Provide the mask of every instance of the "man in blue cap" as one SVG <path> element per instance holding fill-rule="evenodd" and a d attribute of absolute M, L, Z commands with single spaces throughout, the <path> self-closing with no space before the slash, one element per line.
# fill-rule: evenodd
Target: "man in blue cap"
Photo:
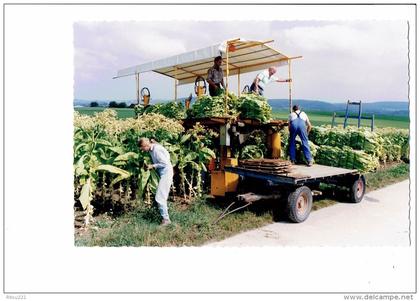
<path fill-rule="evenodd" d="M 296 136 L 300 137 L 302 143 L 302 147 L 306 161 L 307 161 L 307 166 L 312 166 L 313 164 L 312 158 L 309 145 L 308 134 L 311 130 L 312 126 L 306 113 L 300 110 L 298 105 L 293 105 L 293 112 L 289 116 L 290 150 L 290 159 L 293 164 L 297 163 L 296 162 L 296 146 L 295 142 Z"/>

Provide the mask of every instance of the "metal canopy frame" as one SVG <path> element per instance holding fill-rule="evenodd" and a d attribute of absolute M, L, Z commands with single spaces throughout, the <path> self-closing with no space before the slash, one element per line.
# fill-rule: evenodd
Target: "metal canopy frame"
<path fill-rule="evenodd" d="M 186 84 L 193 83 L 197 76 L 201 76 L 206 77 L 208 69 L 213 65 L 214 57 L 221 55 L 225 66 L 225 80 L 226 92 L 229 91 L 229 84 L 228 80 L 229 76 L 238 75 L 238 97 L 241 93 L 240 86 L 240 75 L 246 73 L 260 70 L 275 65 L 283 66 L 288 64 L 288 75 L 291 80 L 291 60 L 301 58 L 302 56 L 289 57 L 267 45 L 275 40 L 259 41 L 250 41 L 236 38 L 206 48 L 200 49 L 164 59 L 119 70 L 117 75 L 113 78 L 135 75 L 137 103 L 140 103 L 140 73 L 152 71 L 173 78 L 174 80 L 174 94 L 175 102 L 177 99 L 177 86 Z M 291 96 L 293 83 L 289 82 L 289 100 L 290 112 L 292 101 Z M 227 93 L 225 99 L 225 113 L 227 113 Z"/>

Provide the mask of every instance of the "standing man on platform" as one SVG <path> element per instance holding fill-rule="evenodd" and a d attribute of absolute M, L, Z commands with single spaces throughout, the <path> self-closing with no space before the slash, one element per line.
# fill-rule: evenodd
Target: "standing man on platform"
<path fill-rule="evenodd" d="M 251 83 L 250 91 L 260 95 L 262 96 L 266 85 L 272 82 L 291 82 L 291 79 L 288 79 L 282 80 L 275 76 L 274 75 L 277 71 L 275 67 L 273 66 L 266 70 L 260 72 L 254 80 L 252 84 Z"/>
<path fill-rule="evenodd" d="M 308 134 L 311 130 L 312 126 L 306 113 L 300 110 L 298 105 L 293 105 L 293 112 L 289 116 L 290 150 L 290 159 L 293 164 L 297 163 L 296 162 L 296 146 L 295 142 L 296 136 L 299 136 L 302 142 L 302 147 L 306 161 L 307 161 L 307 166 L 313 166 L 312 158 L 309 145 Z"/>
<path fill-rule="evenodd" d="M 217 56 L 214 60 L 214 64 L 208 71 L 207 77 L 207 81 L 209 85 L 209 90 L 210 96 L 217 96 L 223 93 L 224 89 L 225 89 L 224 78 L 223 70 L 221 66 L 223 61 L 221 56 Z"/>

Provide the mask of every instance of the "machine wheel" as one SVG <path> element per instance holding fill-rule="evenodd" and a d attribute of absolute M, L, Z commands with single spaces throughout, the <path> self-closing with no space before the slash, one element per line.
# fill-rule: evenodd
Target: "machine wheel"
<path fill-rule="evenodd" d="M 303 186 L 298 188 L 293 192 L 289 194 L 287 204 L 287 211 L 289 219 L 294 222 L 299 223 L 305 221 L 309 215 L 311 211 L 313 199 L 312 198 L 312 192 L 307 186 Z"/>
<path fill-rule="evenodd" d="M 362 174 L 360 177 L 356 178 L 356 179 L 352 184 L 350 187 L 350 202 L 354 203 L 358 203 L 362 200 L 365 193 L 366 187 L 366 183 L 365 178 Z"/>

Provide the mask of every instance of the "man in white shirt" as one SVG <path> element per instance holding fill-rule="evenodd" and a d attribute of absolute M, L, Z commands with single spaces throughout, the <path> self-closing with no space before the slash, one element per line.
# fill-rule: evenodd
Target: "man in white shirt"
<path fill-rule="evenodd" d="M 293 105 L 293 112 L 289 116 L 289 125 L 290 141 L 289 139 L 290 146 L 289 151 L 290 149 L 290 159 L 292 163 L 296 163 L 296 146 L 295 142 L 296 136 L 299 136 L 302 142 L 302 147 L 306 161 L 308 166 L 313 166 L 312 158 L 309 145 L 308 134 L 311 130 L 312 126 L 306 113 L 300 110 L 298 105 Z"/>
<path fill-rule="evenodd" d="M 148 138 L 140 138 L 138 145 L 141 150 L 150 153 L 153 163 L 147 166 L 148 169 L 156 169 L 160 177 L 159 183 L 156 191 L 155 200 L 157 202 L 160 213 L 162 217 L 162 221 L 161 225 L 165 226 L 171 223 L 168 212 L 167 200 L 169 196 L 170 189 L 173 181 L 173 167 L 170 160 L 170 156 L 168 151 L 161 145 L 155 142 L 156 141 L 151 142 Z"/>
<path fill-rule="evenodd" d="M 250 88 L 250 91 L 258 94 L 262 96 L 266 85 L 272 82 L 291 82 L 291 79 L 282 80 L 273 75 L 277 72 L 276 67 L 271 67 L 267 70 L 265 70 L 259 73 L 253 82 Z"/>

